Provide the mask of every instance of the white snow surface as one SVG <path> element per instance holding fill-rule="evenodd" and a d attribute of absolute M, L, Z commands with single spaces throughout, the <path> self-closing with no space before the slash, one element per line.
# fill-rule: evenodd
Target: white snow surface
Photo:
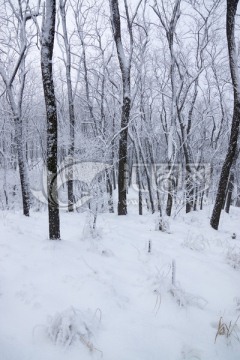
<path fill-rule="evenodd" d="M 240 269 L 230 261 L 231 251 L 235 254 L 240 252 L 240 209 L 231 207 L 231 213 L 222 215 L 220 230 L 216 231 L 209 227 L 210 208 L 188 214 L 180 213 L 174 220 L 170 219 L 170 233 L 155 231 L 155 215 L 136 216 L 137 207 L 130 209 L 129 215 L 120 217 L 115 214 L 102 214 L 97 217 L 98 236 L 94 238 L 88 237 L 84 231 L 86 214 L 61 212 L 61 241 L 48 241 L 47 213 L 34 212 L 29 219 L 16 212 L 0 212 L 0 360 L 84 360 L 93 359 L 116 360 L 240 360 L 240 321 L 235 325 L 230 338 L 220 334 L 215 341 L 219 319 L 228 325 L 231 320 L 233 325 L 240 313 Z M 59 322 L 59 315 L 64 314 L 64 324 L 69 322 L 68 313 L 73 317 L 75 312 L 79 315 L 74 326 L 78 324 L 91 333 L 92 348 L 82 341 L 74 341 L 68 346 L 53 342 L 47 334 L 49 323 Z M 175 287 L 172 286 L 172 273 L 171 266 L 175 263 Z M 97 318 L 96 325 L 89 328 L 87 322 Z M 235 240 L 230 237 L 234 232 L 238 235 Z M 151 240 L 151 253 L 148 253 L 149 240 Z"/>

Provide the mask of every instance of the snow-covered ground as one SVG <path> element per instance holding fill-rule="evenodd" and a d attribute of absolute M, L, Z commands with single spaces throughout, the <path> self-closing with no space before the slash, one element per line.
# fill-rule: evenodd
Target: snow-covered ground
<path fill-rule="evenodd" d="M 83 360 L 94 359 L 115 360 L 181 360 L 185 359 L 218 360 L 240 360 L 240 320 L 235 324 L 240 312 L 240 209 L 232 208 L 230 215 L 223 214 L 220 231 L 215 231 L 208 226 L 211 209 L 207 207 L 202 211 L 179 215 L 170 222 L 170 233 L 155 231 L 155 215 L 138 216 L 136 207 L 126 216 L 119 217 L 115 214 L 100 214 L 97 221 L 99 236 L 91 239 L 86 230 L 86 214 L 76 214 L 61 213 L 62 241 L 48 241 L 47 213 L 32 213 L 30 218 L 23 217 L 20 213 L 0 212 L 0 360 Z M 229 327 L 229 337 L 220 334 L 215 341 L 219 319 Z M 175 262 L 175 284 L 172 284 L 172 266 Z M 235 240 L 230 237 L 234 232 L 238 235 Z M 151 253 L 147 252 L 151 240 Z M 75 332 L 73 342 L 67 346 Z"/>

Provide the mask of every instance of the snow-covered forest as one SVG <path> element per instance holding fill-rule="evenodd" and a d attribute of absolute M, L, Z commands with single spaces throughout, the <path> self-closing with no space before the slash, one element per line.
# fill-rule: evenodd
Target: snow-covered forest
<path fill-rule="evenodd" d="M 239 138 L 240 116 L 240 7 L 238 0 L 0 0 L 0 290 L 0 360 L 60 360 L 64 359 L 147 360 L 238 360 L 240 355 L 240 155 Z"/>

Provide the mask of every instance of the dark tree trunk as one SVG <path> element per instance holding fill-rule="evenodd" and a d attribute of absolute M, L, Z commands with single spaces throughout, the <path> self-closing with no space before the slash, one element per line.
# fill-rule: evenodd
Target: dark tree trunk
<path fill-rule="evenodd" d="M 224 198 L 222 204 L 222 209 L 220 210 L 224 210 L 226 203 L 228 191 L 230 178 L 229 176 L 228 180 L 225 193 L 224 196 Z"/>
<path fill-rule="evenodd" d="M 110 0 L 110 5 L 112 26 L 114 39 L 116 46 L 118 57 L 120 67 L 122 76 L 122 82 L 123 100 L 121 120 L 121 130 L 119 144 L 119 151 L 118 174 L 118 215 L 127 215 L 127 177 L 126 175 L 128 170 L 127 167 L 127 159 L 128 129 L 128 125 L 129 121 L 131 104 L 130 93 L 130 79 L 131 59 L 127 60 L 123 49 L 121 33 L 121 23 L 119 9 L 118 0 Z"/>
<path fill-rule="evenodd" d="M 186 213 L 188 213 L 192 211 L 193 207 L 193 202 L 194 192 L 192 180 L 191 173 L 187 171 L 186 180 Z"/>
<path fill-rule="evenodd" d="M 138 199 L 139 205 L 138 203 L 139 207 L 139 215 L 143 215 L 143 211 L 142 200 L 142 194 L 141 187 L 139 188 Z M 142 186 L 140 184 L 139 182 L 139 186 L 140 186 Z"/>
<path fill-rule="evenodd" d="M 109 210 L 110 213 L 114 213 L 113 196 L 113 189 L 112 180 L 110 174 L 111 174 L 109 170 L 107 169 L 106 168 L 106 173 L 107 187 L 107 191 L 109 194 L 108 204 Z"/>
<path fill-rule="evenodd" d="M 128 130 L 127 128 L 130 112 L 130 100 L 127 96 L 123 100 L 122 112 L 121 127 L 122 130 L 120 135 L 119 146 L 119 154 L 118 177 L 118 215 L 127 215 L 127 171 L 128 173 L 127 155 Z"/>
<path fill-rule="evenodd" d="M 173 204 L 173 197 L 174 185 L 171 179 L 172 172 L 171 171 L 171 163 L 169 163 L 168 168 L 170 176 L 169 175 L 168 184 L 168 191 L 167 200 L 166 211 L 166 215 L 170 217 L 171 215 Z"/>
<path fill-rule="evenodd" d="M 168 194 L 167 199 L 166 214 L 166 215 L 170 217 L 171 215 L 173 203 L 172 188 L 171 184 L 169 184 Z"/>
<path fill-rule="evenodd" d="M 24 152 L 23 138 L 22 129 L 22 120 L 20 117 L 16 117 L 18 118 L 15 118 L 15 132 L 16 136 L 17 150 L 18 162 L 20 179 L 22 198 L 23 209 L 23 213 L 25 216 L 29 216 L 30 205 L 29 192 L 29 188 L 27 172 L 26 165 L 26 158 Z"/>
<path fill-rule="evenodd" d="M 232 195 L 234 187 L 234 174 L 232 171 L 230 175 L 229 182 L 227 196 L 226 201 L 226 205 L 225 209 L 226 213 L 229 213 L 231 203 L 232 199 Z"/>
<path fill-rule="evenodd" d="M 200 210 L 204 209 L 203 208 L 203 205 L 204 191 L 201 191 L 200 200 Z"/>
<path fill-rule="evenodd" d="M 225 195 L 227 186 L 228 179 L 232 164 L 234 160 L 237 147 L 237 143 L 239 131 L 240 117 L 240 103 L 239 80 L 237 60 L 237 51 L 235 41 L 235 18 L 238 4 L 239 0 L 227 0 L 227 15 L 226 19 L 227 35 L 228 46 L 229 56 L 229 61 L 233 86 L 234 96 L 234 104 L 232 124 L 229 144 L 227 153 L 222 169 L 215 203 L 210 223 L 213 228 L 217 230 L 219 225 L 220 217 Z"/>
<path fill-rule="evenodd" d="M 53 77 L 52 60 L 54 43 L 56 8 L 56 0 L 46 0 L 45 12 L 43 20 L 42 35 L 41 60 L 42 77 L 45 101 L 47 118 L 47 178 L 48 202 L 49 224 L 49 238 L 52 240 L 60 239 L 60 231 L 59 208 L 58 196 L 57 173 L 57 155 L 58 135 L 57 112 L 54 88 Z"/>
<path fill-rule="evenodd" d="M 111 153 L 112 169 L 113 186 L 113 190 L 116 190 L 116 179 L 115 162 L 115 143 L 114 139 L 113 139 L 111 143 L 112 149 Z M 114 112 L 112 127 L 112 135 L 114 138 L 115 131 L 115 114 Z"/>

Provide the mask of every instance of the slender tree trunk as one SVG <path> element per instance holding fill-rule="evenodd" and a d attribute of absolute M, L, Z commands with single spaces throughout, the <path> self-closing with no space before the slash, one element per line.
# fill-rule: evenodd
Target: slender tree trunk
<path fill-rule="evenodd" d="M 169 181 L 168 188 L 167 202 L 166 209 L 166 215 L 170 217 L 171 215 L 173 203 L 172 185 Z"/>
<path fill-rule="evenodd" d="M 15 131 L 16 135 L 17 151 L 18 161 L 20 180 L 22 197 L 23 209 L 23 213 L 25 216 L 29 216 L 30 205 L 29 192 L 29 183 L 27 171 L 26 166 L 26 157 L 24 151 L 22 128 L 22 120 L 20 117 L 16 117 L 18 118 L 15 118 Z"/>
<path fill-rule="evenodd" d="M 68 94 L 69 121 L 70 129 L 70 143 L 68 153 L 69 157 L 68 172 L 68 211 L 73 213 L 74 209 L 74 200 L 73 177 L 73 165 L 74 153 L 75 145 L 74 147 L 75 133 L 75 120 L 74 103 L 72 87 L 71 74 L 71 57 L 70 46 L 68 38 L 66 20 L 66 16 L 65 1 L 60 0 L 60 10 L 62 22 L 64 42 L 66 54 L 65 66 L 66 68 L 67 92 Z"/>
<path fill-rule="evenodd" d="M 27 167 L 24 145 L 23 136 L 23 125 L 22 121 L 21 112 L 19 108 L 17 111 L 17 107 L 13 95 L 12 88 L 8 86 L 7 90 L 12 112 L 14 116 L 15 133 L 15 137 L 17 154 L 20 180 L 22 197 L 23 213 L 25 216 L 29 216 L 30 207 L 29 188 L 29 183 Z M 24 86 L 24 83 L 21 85 Z"/>
<path fill-rule="evenodd" d="M 112 23 L 113 34 L 116 46 L 118 57 L 120 67 L 122 76 L 123 94 L 123 99 L 121 121 L 121 130 L 119 144 L 119 151 L 118 174 L 118 215 L 127 215 L 127 177 L 126 175 L 128 170 L 127 167 L 127 159 L 128 129 L 128 125 L 129 121 L 131 104 L 130 91 L 130 77 L 131 61 L 133 40 L 132 37 L 131 28 L 129 29 L 130 33 L 130 53 L 129 58 L 127 61 L 125 54 L 122 43 L 121 28 L 121 23 L 119 9 L 118 0 L 110 0 L 111 19 Z M 128 12 L 127 15 L 128 18 Z"/>
<path fill-rule="evenodd" d="M 199 190 L 198 186 L 195 186 L 194 195 L 194 199 L 193 210 L 196 211 L 197 209 L 199 194 Z"/>
<path fill-rule="evenodd" d="M 58 189 L 57 181 L 58 139 L 58 133 L 57 112 L 53 78 L 53 70 L 52 63 L 55 29 L 56 7 L 56 0 L 46 0 L 45 11 L 43 19 L 42 34 L 41 63 L 42 77 L 45 101 L 47 118 L 47 179 L 49 226 L 49 236 L 50 240 L 60 239 L 60 225 L 59 212 Z"/>
<path fill-rule="evenodd" d="M 28 171 L 27 167 L 26 150 L 24 144 L 23 132 L 22 111 L 22 105 L 26 74 L 25 65 L 25 53 L 26 47 L 25 42 L 21 36 L 20 42 L 22 45 L 21 53 L 18 60 L 15 70 L 10 79 L 7 79 L 7 75 L 4 70 L 0 67 L 0 73 L 6 86 L 6 91 L 13 117 L 14 121 L 15 131 L 15 137 L 13 141 L 16 145 L 16 149 L 18 161 L 20 179 L 22 198 L 23 209 L 23 213 L 25 216 L 29 216 L 30 205 L 29 186 Z M 18 99 L 16 100 L 14 95 L 13 84 L 14 79 L 18 72 L 20 80 L 20 87 L 18 90 Z M 19 67 L 21 70 L 19 73 Z"/>
<path fill-rule="evenodd" d="M 235 18 L 238 4 L 239 0 L 227 0 L 227 16 L 226 21 L 227 33 L 227 37 L 229 56 L 229 61 L 230 67 L 233 86 L 234 96 L 234 104 L 232 124 L 229 144 L 227 153 L 222 169 L 215 203 L 210 223 L 213 228 L 217 230 L 219 225 L 220 217 L 223 203 L 227 186 L 228 179 L 232 164 L 234 160 L 235 155 L 237 148 L 237 143 L 239 131 L 240 117 L 240 84 L 238 70 L 237 58 L 238 58 L 235 40 Z"/>
<path fill-rule="evenodd" d="M 204 209 L 203 208 L 203 205 L 204 191 L 201 191 L 200 200 L 200 210 Z"/>
<path fill-rule="evenodd" d="M 229 185 L 230 178 L 228 178 L 226 189 L 223 200 L 222 205 L 221 211 L 222 210 L 224 210 L 226 204 L 227 196 Z"/>
<path fill-rule="evenodd" d="M 118 215 L 127 215 L 127 174 L 128 170 L 127 155 L 128 132 L 127 125 L 128 125 L 130 110 L 130 100 L 128 97 L 124 97 L 123 102 L 122 110 L 121 129 L 123 129 L 120 134 L 119 147 L 119 153 L 118 176 Z"/>
<path fill-rule="evenodd" d="M 115 112 L 114 112 L 112 120 L 112 132 L 113 140 L 111 142 L 111 158 L 112 172 L 113 186 L 113 190 L 116 190 L 116 180 L 115 163 L 115 143 L 114 139 L 115 129 Z"/>
<path fill-rule="evenodd" d="M 109 210 L 110 213 L 114 213 L 113 195 L 113 188 L 111 176 L 111 172 L 107 169 L 106 168 L 106 173 L 107 187 L 107 191 L 109 194 L 108 204 Z"/>
<path fill-rule="evenodd" d="M 226 213 L 229 213 L 232 197 L 233 190 L 234 188 L 234 174 L 235 173 L 231 172 L 229 180 L 228 193 L 227 191 L 226 205 L 225 209 Z"/>
<path fill-rule="evenodd" d="M 186 175 L 186 181 L 185 179 L 186 185 L 186 213 L 188 213 L 192 211 L 194 204 L 194 190 L 191 175 L 188 171 Z"/>
<path fill-rule="evenodd" d="M 138 189 L 138 201 L 139 211 L 139 215 L 142 215 L 143 214 L 142 197 L 142 189 L 140 173 L 139 164 L 137 164 L 136 170 L 137 174 L 135 175 L 137 175 Z"/>
<path fill-rule="evenodd" d="M 132 139 L 134 144 L 137 158 L 138 164 L 140 164 L 140 157 L 143 164 L 146 176 L 147 184 L 148 188 L 149 200 L 151 207 L 152 215 L 155 211 L 154 202 L 154 198 L 152 192 L 151 179 L 151 175 L 149 172 L 148 166 L 147 165 L 147 161 L 145 157 L 144 156 L 144 150 L 143 152 L 141 141 L 138 134 L 137 129 L 135 129 L 136 139 L 137 137 L 137 144 L 136 141 L 133 139 Z M 139 148 L 139 152 L 138 150 Z"/>

